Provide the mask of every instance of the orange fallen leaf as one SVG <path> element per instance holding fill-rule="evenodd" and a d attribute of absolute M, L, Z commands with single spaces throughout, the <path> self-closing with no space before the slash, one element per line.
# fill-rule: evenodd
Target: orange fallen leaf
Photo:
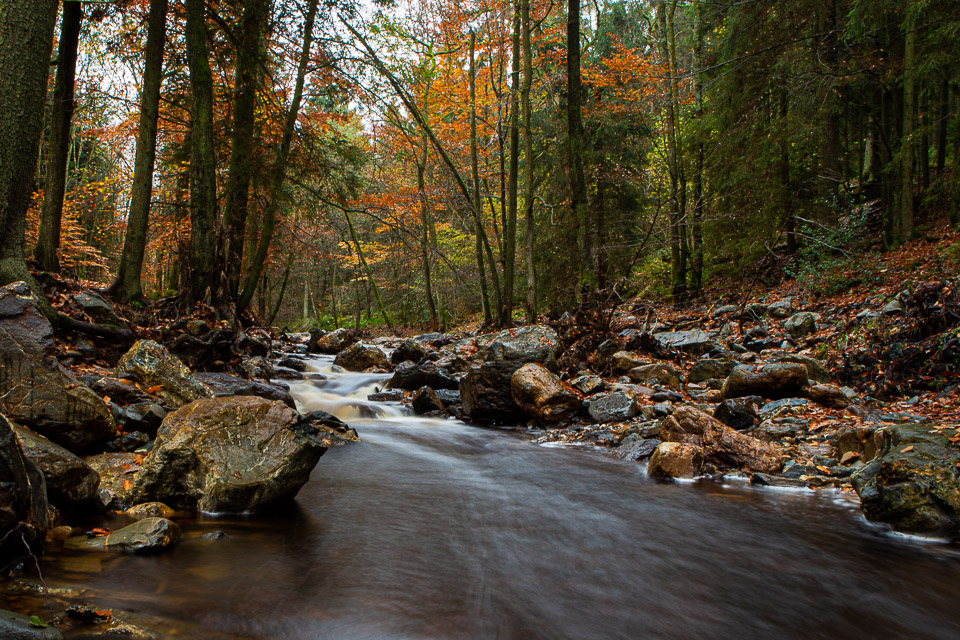
<path fill-rule="evenodd" d="M 105 536 L 110 534 L 112 532 L 108 529 L 102 528 L 94 528 L 89 532 L 95 536 Z"/>
<path fill-rule="evenodd" d="M 900 453 L 906 453 L 911 451 L 914 449 L 914 445 L 910 445 L 900 450 Z"/>
<path fill-rule="evenodd" d="M 162 390 L 162 385 L 155 385 L 144 390 L 145 392 L 146 393 L 151 394 L 155 394 Z"/>
<path fill-rule="evenodd" d="M 127 479 L 126 478 L 123 482 L 123 487 L 125 491 L 131 489 L 133 484 L 131 480 Z"/>
<path fill-rule="evenodd" d="M 104 396 L 103 399 L 104 403 L 109 405 L 111 401 L 112 400 L 110 396 Z"/>
<path fill-rule="evenodd" d="M 242 479 L 242 477 L 240 473 L 236 471 L 234 473 L 233 471 L 233 476 L 237 478 L 238 479 Z"/>

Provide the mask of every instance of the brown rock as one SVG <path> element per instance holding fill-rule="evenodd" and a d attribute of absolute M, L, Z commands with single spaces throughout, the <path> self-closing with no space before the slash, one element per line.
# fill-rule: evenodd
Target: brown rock
<path fill-rule="evenodd" d="M 512 374 L 511 381 L 511 394 L 514 400 L 528 416 L 546 422 L 558 422 L 576 413 L 581 404 L 580 396 L 571 386 L 563 382 L 555 375 L 540 364 L 531 363 L 525 365 Z"/>
<path fill-rule="evenodd" d="M 611 356 L 610 361 L 612 371 L 614 375 L 625 373 L 637 367 L 650 364 L 649 361 L 645 360 L 632 351 L 618 351 Z"/>
<path fill-rule="evenodd" d="M 801 392 L 802 396 L 826 407 L 840 409 L 845 408 L 851 404 L 850 400 L 844 395 L 840 387 L 834 384 L 828 384 L 816 383 L 805 386 Z"/>
<path fill-rule="evenodd" d="M 704 454 L 702 448 L 693 444 L 674 442 L 662 442 L 657 447 L 650 459 L 647 468 L 648 475 L 656 477 L 685 478 L 692 478 L 699 475 L 704 461 Z"/>
<path fill-rule="evenodd" d="M 781 455 L 775 446 L 739 432 L 725 425 L 711 416 L 690 406 L 683 405 L 676 408 L 673 414 L 662 421 L 660 428 L 660 438 L 665 442 L 680 442 L 702 446 L 705 461 L 724 468 L 746 469 L 763 473 L 778 473 L 781 467 Z"/>
<path fill-rule="evenodd" d="M 808 382 L 807 368 L 803 364 L 787 363 L 777 363 L 756 366 L 748 365 L 737 365 L 725 381 L 722 390 L 725 398 L 733 398 L 752 395 L 756 395 L 771 399 L 777 399 L 795 397 Z"/>

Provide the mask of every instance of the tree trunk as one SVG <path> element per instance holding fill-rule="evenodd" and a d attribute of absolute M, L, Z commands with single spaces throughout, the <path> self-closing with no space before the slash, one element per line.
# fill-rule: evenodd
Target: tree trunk
<path fill-rule="evenodd" d="M 310 0 L 304 26 L 303 44 L 300 54 L 297 76 L 293 95 L 282 133 L 282 137 L 268 185 L 269 200 L 266 207 L 261 235 L 241 292 L 236 304 L 236 312 L 238 316 L 245 311 L 251 300 L 261 271 L 267 259 L 282 195 L 289 152 L 296 123 L 300 108 L 313 38 L 313 33 L 319 0 Z"/>
<path fill-rule="evenodd" d="M 567 111 L 569 176 L 571 192 L 571 209 L 577 225 L 577 237 L 579 260 L 579 296 L 582 303 L 590 304 L 596 282 L 590 242 L 590 229 L 585 174 L 583 165 L 585 149 L 582 116 L 582 93 L 580 39 L 580 0 L 568 0 L 567 31 Z"/>
<path fill-rule="evenodd" d="M 940 108 L 938 116 L 936 148 L 937 146 L 937 174 L 938 178 L 942 176 L 945 170 L 947 151 L 950 95 L 950 89 L 949 76 L 945 75 L 942 82 L 940 101 Z"/>
<path fill-rule="evenodd" d="M 256 163 L 253 146 L 256 121 L 255 117 L 256 99 L 262 64 L 262 39 L 268 14 L 265 0 L 245 0 L 236 57 L 233 104 L 233 127 L 228 181 L 226 186 L 222 259 L 226 283 L 221 295 L 234 300 L 238 293 L 244 247 L 245 226 L 247 222 L 250 186 Z"/>
<path fill-rule="evenodd" d="M 188 290 L 183 293 L 190 302 L 217 300 L 217 275 L 214 271 L 218 264 L 216 240 L 217 196 L 213 117 L 213 79 L 210 66 L 204 0 L 186 0 L 186 45 L 192 92 L 191 126 L 190 187 L 191 234 L 190 239 L 190 268 L 187 277 Z"/>
<path fill-rule="evenodd" d="M 820 102 L 823 115 L 823 129 L 820 147 L 820 194 L 823 212 L 827 219 L 835 220 L 839 209 L 839 188 L 842 178 L 840 163 L 840 122 L 834 81 L 831 76 L 822 80 L 826 93 Z M 838 73 L 838 56 L 839 40 L 837 36 L 838 25 L 837 16 L 837 0 L 828 0 L 823 4 L 822 33 L 819 56 L 821 62 L 830 76 Z"/>
<path fill-rule="evenodd" d="M 661 33 L 661 49 L 664 60 L 667 62 L 670 87 L 670 97 L 666 105 L 667 163 L 670 176 L 670 196 L 668 202 L 668 213 L 670 233 L 672 295 L 674 302 L 680 302 L 685 298 L 686 276 L 683 263 L 681 229 L 681 213 L 679 205 L 679 157 L 677 149 L 675 103 L 673 98 L 675 70 L 673 69 L 669 35 L 668 12 L 665 0 L 660 0 L 658 7 L 658 23 Z"/>
<path fill-rule="evenodd" d="M 43 206 L 37 245 L 34 252 L 35 257 L 44 271 L 58 272 L 60 267 L 58 255 L 63 207 L 66 187 L 69 152 L 71 145 L 70 131 L 75 104 L 74 95 L 79 38 L 83 15 L 81 2 L 64 2 L 57 62 L 57 71 L 54 91 Z"/>
<path fill-rule="evenodd" d="M 24 252 L 24 237 L 25 219 L 35 185 L 38 148 L 41 135 L 49 65 L 58 5 L 57 0 L 5 0 L 0 7 L 0 285 L 20 280 L 36 285 L 26 266 Z"/>
<path fill-rule="evenodd" d="M 482 307 L 485 327 L 492 323 L 492 316 L 484 265 L 483 242 L 482 238 L 485 231 L 482 222 L 482 208 L 480 194 L 476 116 L 476 72 L 475 59 L 476 37 L 475 32 L 471 29 L 470 36 L 469 63 L 469 89 L 470 111 L 469 118 L 470 130 L 471 167 L 473 187 L 473 207 L 476 214 L 475 219 L 476 234 L 475 241 L 476 257 L 480 282 Z M 495 269 L 495 265 L 491 263 L 491 269 Z"/>
<path fill-rule="evenodd" d="M 702 71 L 703 61 L 702 50 L 704 33 L 700 0 L 696 0 L 694 9 L 695 15 L 694 79 L 695 113 L 698 125 L 693 185 L 694 213 L 693 211 L 692 242 L 691 288 L 694 296 L 699 296 L 702 289 L 703 255 L 702 224 L 704 204 L 703 181 L 704 166 L 703 117 L 703 84 Z"/>
<path fill-rule="evenodd" d="M 913 230 L 914 210 L 914 181 L 916 110 L 916 80 L 915 65 L 916 29 L 909 17 L 905 25 L 903 100 L 903 119 L 900 190 L 901 198 L 899 234 L 901 241 L 906 242 L 911 238 Z"/>
<path fill-rule="evenodd" d="M 784 78 L 781 83 L 779 101 L 780 156 L 779 160 L 781 212 L 783 219 L 783 227 L 787 243 L 787 251 L 792 254 L 796 252 L 797 248 L 795 229 L 795 223 L 793 215 L 793 200 L 791 187 L 790 166 L 790 157 L 789 153 L 790 145 L 787 120 L 789 111 L 789 106 L 786 79 Z"/>
<path fill-rule="evenodd" d="M 107 292 L 122 301 L 138 300 L 143 297 L 141 279 L 152 194 L 152 187 L 156 153 L 156 141 L 162 80 L 168 0 L 151 0 L 148 19 L 147 38 L 144 53 L 144 71 L 141 96 L 140 114 L 130 206 L 124 243 L 116 279 Z"/>
<path fill-rule="evenodd" d="M 503 260 L 504 270 L 503 303 L 499 313 L 499 326 L 509 326 L 512 320 L 516 272 L 516 234 L 518 214 L 519 137 L 519 108 L 518 97 L 520 70 L 520 60 L 521 20 L 520 13 L 515 6 L 513 20 L 511 75 L 510 85 L 509 148 L 509 170 L 507 182 L 507 198 L 504 225 Z"/>
<path fill-rule="evenodd" d="M 520 0 L 521 6 L 523 73 L 520 102 L 523 125 L 524 163 L 524 255 L 527 279 L 525 310 L 525 319 L 529 325 L 537 322 L 536 272 L 534 254 L 536 232 L 533 214 L 534 200 L 534 163 L 531 115 L 532 59 L 530 0 Z"/>

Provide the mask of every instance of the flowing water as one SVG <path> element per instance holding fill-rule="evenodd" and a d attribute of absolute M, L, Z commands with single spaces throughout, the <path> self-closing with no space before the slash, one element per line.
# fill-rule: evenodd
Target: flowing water
<path fill-rule="evenodd" d="M 645 477 L 643 467 L 596 452 L 533 445 L 516 433 L 406 415 L 399 405 L 367 402 L 365 397 L 384 376 L 329 373 L 329 360 L 316 360 L 316 369 L 327 371 L 328 380 L 293 383 L 292 390 L 303 410 L 326 409 L 355 425 L 364 442 L 327 452 L 294 503 L 273 514 L 183 521 L 185 538 L 176 548 L 156 556 L 50 554 L 40 562 L 55 603 L 79 599 L 132 612 L 133 619 L 167 629 L 168 637 L 322 639 L 573 638 L 951 638 L 960 638 L 960 551 L 957 546 L 896 539 L 865 524 L 854 502 L 837 492 L 778 491 L 712 483 L 659 484 Z M 83 594 L 60 593 L 58 586 L 81 584 Z M 215 541 L 196 535 L 216 529 L 227 535 Z M 43 605 L 22 597 L 12 604 L 24 609 Z"/>

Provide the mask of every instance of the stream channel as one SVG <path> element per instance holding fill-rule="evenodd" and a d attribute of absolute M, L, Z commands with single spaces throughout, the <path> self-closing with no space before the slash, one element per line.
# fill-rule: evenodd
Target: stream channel
<path fill-rule="evenodd" d="M 477 428 L 456 421 L 420 418 L 393 403 L 371 403 L 365 397 L 388 376 L 331 372 L 329 357 L 309 361 L 327 380 L 293 382 L 290 389 L 302 410 L 324 409 L 344 419 L 358 431 L 363 442 L 327 451 L 295 501 L 272 513 L 238 517 L 201 516 L 181 521 L 185 538 L 172 550 L 149 556 L 51 552 L 39 562 L 52 597 L 130 612 L 126 619 L 175 638 L 392 639 L 502 638 L 507 639 L 693 638 L 768 639 L 793 638 L 960 638 L 960 550 L 958 546 L 896 538 L 867 525 L 851 497 L 838 492 L 756 489 L 739 482 L 660 483 L 647 478 L 643 466 L 596 451 L 535 445 L 515 431 Z M 43 607 L 43 599 L 20 600 L 16 608 Z M 217 541 L 201 535 L 216 530 L 227 534 Z"/>

